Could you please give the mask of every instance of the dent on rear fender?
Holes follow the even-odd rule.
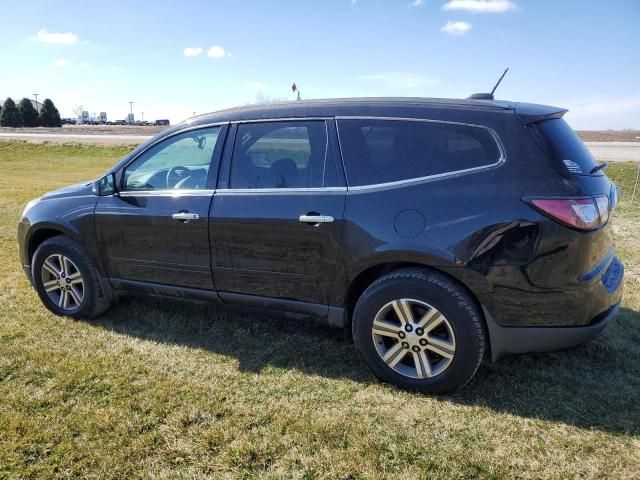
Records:
[[[496,265],[525,265],[531,261],[535,251],[535,247],[539,232],[539,225],[529,221],[514,221],[495,224],[478,230],[453,247],[452,252],[456,258],[460,259],[471,268],[485,275],[487,274],[490,267]]]

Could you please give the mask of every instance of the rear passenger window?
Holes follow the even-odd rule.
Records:
[[[405,180],[458,171],[495,164],[502,156],[495,139],[487,129],[473,126],[434,122],[394,120],[359,119],[340,119],[338,123],[340,142],[349,186],[371,185]]]
[[[296,121],[292,122],[272,122],[243,124],[238,127],[233,154],[230,179],[230,188],[314,188],[323,186],[325,175],[325,165],[327,158],[328,135],[324,121]]]

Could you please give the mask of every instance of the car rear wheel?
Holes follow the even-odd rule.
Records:
[[[105,292],[101,283],[96,267],[89,255],[80,244],[69,238],[61,235],[48,239],[37,248],[32,260],[32,276],[33,284],[41,300],[48,309],[57,314],[70,316],[75,318],[96,317],[108,309],[110,305],[109,292]]]
[[[486,338],[481,315],[474,301],[465,290],[443,275],[423,270],[400,270],[386,275],[374,282],[361,296],[354,311],[352,329],[354,341],[360,355],[378,378],[404,389],[438,394],[451,392],[464,385],[473,377],[481,362],[486,348]]]

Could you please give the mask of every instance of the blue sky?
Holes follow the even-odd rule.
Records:
[[[489,89],[506,66],[511,67],[496,98],[558,105],[572,109],[567,118],[575,128],[640,128],[640,0],[319,0],[121,1],[92,2],[69,0],[63,2],[3,0],[0,9],[4,19],[2,29],[0,96],[18,99],[36,92],[55,101],[64,116],[72,116],[72,107],[82,104],[91,112],[107,111],[110,119],[124,118],[133,99],[136,118],[170,118],[173,123],[193,114],[255,102],[257,96],[294,99],[290,86],[295,80],[304,98],[359,96],[400,96],[459,97]]]

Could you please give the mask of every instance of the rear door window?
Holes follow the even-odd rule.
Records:
[[[407,180],[461,171],[496,164],[501,158],[501,152],[494,137],[487,128],[460,124],[422,121],[375,119],[339,119],[338,124],[339,137],[349,186],[362,186]]]
[[[230,178],[230,187],[235,189],[242,188],[256,189],[287,188],[320,188],[327,185],[330,172],[335,178],[333,158],[328,158],[328,133],[325,121],[283,121],[281,122],[249,123],[238,126],[232,160]]]
[[[589,175],[591,171],[597,164],[596,160],[578,136],[565,120],[561,119],[551,119],[536,124],[543,147],[552,158],[554,160],[561,163],[568,172],[572,174],[583,175]],[[604,175],[603,171],[598,171],[596,175]]]

